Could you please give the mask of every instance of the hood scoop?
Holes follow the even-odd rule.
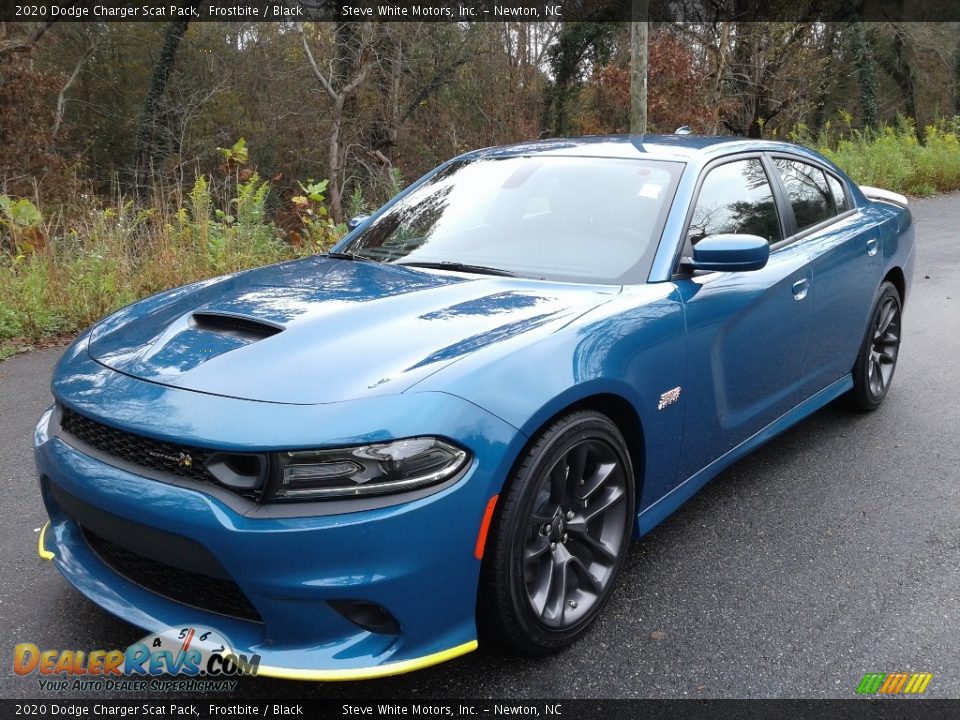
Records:
[[[205,312],[194,312],[190,319],[190,326],[195,329],[224,335],[249,342],[255,342],[275,335],[283,331],[283,327],[257,319],[225,313]]]

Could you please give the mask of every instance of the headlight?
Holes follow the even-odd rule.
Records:
[[[438,483],[452,477],[464,467],[468,459],[467,452],[437,438],[431,437],[419,437],[343,449],[286,452],[276,455],[278,473],[273,500],[296,500],[344,498],[378,495],[407,491]]]

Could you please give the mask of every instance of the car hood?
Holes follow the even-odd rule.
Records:
[[[616,294],[619,288],[433,272],[383,264],[314,257],[194,284],[149,298],[115,313],[91,330],[87,351],[97,362],[125,374],[151,382],[230,397],[281,403],[315,404],[404,391],[427,376],[462,357],[521,334],[550,333]]]

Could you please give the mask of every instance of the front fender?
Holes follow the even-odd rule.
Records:
[[[685,382],[686,354],[683,306],[674,285],[666,283],[629,287],[620,295],[559,330],[532,343],[520,338],[453,364],[417,385],[416,390],[443,390],[476,404],[531,438],[552,418],[571,406],[599,394],[614,394],[629,402],[639,416],[645,440],[642,466],[645,470],[640,510],[671,489],[676,479],[679,442],[683,426],[685,399],[682,390]],[[660,395],[680,387],[678,400],[661,408]]]

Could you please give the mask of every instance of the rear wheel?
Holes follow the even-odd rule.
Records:
[[[501,497],[485,553],[481,576],[478,619],[484,637],[529,654],[545,654],[568,646],[586,632],[607,601],[625,557],[632,532],[634,509],[634,480],[629,454],[619,430],[607,417],[592,411],[577,411],[558,420],[539,435]]]
[[[876,409],[886,396],[893,378],[899,353],[902,329],[902,301],[896,288],[891,282],[884,282],[880,288],[868,328],[853,371],[853,389],[850,397],[857,408],[867,411]]]

